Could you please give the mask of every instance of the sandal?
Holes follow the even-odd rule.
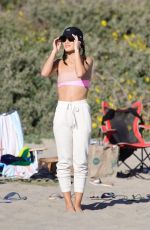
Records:
[[[13,200],[27,200],[27,197],[25,196],[22,197],[18,194],[20,193],[15,192],[11,192],[7,194],[3,199],[4,200],[12,201]]]
[[[64,198],[63,197],[63,196],[57,193],[53,193],[49,196],[49,200],[60,199]]]

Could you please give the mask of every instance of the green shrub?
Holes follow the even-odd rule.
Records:
[[[81,28],[85,35],[86,49],[87,55],[94,56],[94,67],[92,83],[88,99],[91,106],[93,126],[93,137],[97,136],[99,127],[102,119],[101,104],[103,100],[109,101],[112,107],[125,107],[137,100],[143,101],[144,109],[143,116],[148,124],[150,117],[149,112],[150,84],[150,30],[150,3],[148,0],[138,1],[140,0],[126,1],[121,0],[115,1],[111,0],[99,0],[94,2],[89,0],[80,1],[66,0],[59,0],[55,1],[49,0],[42,1],[38,0],[30,0],[26,1],[16,0],[12,1],[2,0],[0,4],[1,13],[0,18],[0,40],[1,44],[0,57],[0,83],[1,87],[0,96],[0,111],[5,112],[14,109],[18,110],[21,117],[25,135],[27,137],[34,136],[43,137],[52,136],[52,124],[54,112],[57,100],[56,89],[56,75],[49,80],[41,78],[40,73],[41,67],[44,61],[50,52],[52,40],[57,36],[61,34],[64,28],[71,25],[75,25]]]

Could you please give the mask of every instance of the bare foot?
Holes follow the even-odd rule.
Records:
[[[75,209],[76,212],[83,212],[82,208],[80,207],[82,206],[76,206]]]
[[[74,207],[76,212],[82,212],[83,211],[81,207],[81,203],[83,195],[83,193],[76,192],[75,195],[74,203]]]
[[[63,193],[64,195],[66,207],[66,211],[69,212],[75,212],[75,211],[71,198],[71,192],[65,192]]]
[[[75,212],[75,210],[73,206],[66,206],[66,211],[69,212]]]

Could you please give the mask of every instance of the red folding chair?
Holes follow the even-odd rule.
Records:
[[[102,104],[103,119],[102,122],[101,129],[104,136],[103,140],[105,144],[106,143],[117,144],[120,148],[120,152],[118,161],[118,165],[120,161],[121,162],[126,165],[126,167],[130,170],[138,170],[138,169],[142,170],[145,168],[149,170],[150,168],[150,152],[147,150],[150,146],[150,142],[146,142],[143,137],[142,133],[144,129],[150,129],[150,126],[148,126],[144,125],[144,122],[141,115],[142,109],[142,103],[140,102],[136,102],[132,104],[130,108],[122,109],[117,109],[115,110],[109,107],[109,103],[105,101]],[[132,168],[125,162],[127,158],[131,156],[132,155],[133,155],[137,158],[138,162],[138,164],[133,168]],[[139,150],[137,149],[141,149],[141,152],[136,151],[134,150]]]

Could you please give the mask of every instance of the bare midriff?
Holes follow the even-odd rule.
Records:
[[[83,100],[87,98],[88,89],[84,87],[80,86],[65,86],[58,88],[58,100],[65,101],[72,101]]]

